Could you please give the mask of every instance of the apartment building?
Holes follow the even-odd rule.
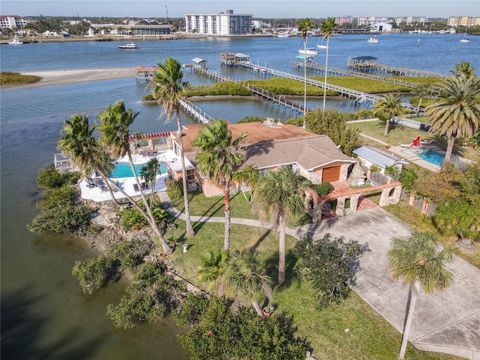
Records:
[[[453,17],[449,17],[447,24],[452,27],[465,26],[469,27],[474,26],[480,26],[480,17],[460,16],[451,16]]]
[[[28,22],[23,18],[19,16],[13,15],[8,15],[4,16],[0,16],[0,29],[4,29],[9,28],[9,29],[22,28],[26,26]]]
[[[234,10],[227,10],[218,14],[189,14],[185,15],[186,33],[196,33],[208,35],[243,35],[251,33],[252,27],[252,15],[238,14],[234,14]]]
[[[395,23],[398,25],[400,25],[402,23],[406,23],[407,25],[418,24],[423,24],[428,21],[427,17],[423,16],[408,16],[404,17],[398,17],[395,19]]]

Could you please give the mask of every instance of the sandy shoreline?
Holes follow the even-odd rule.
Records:
[[[16,85],[5,87],[3,89],[23,87],[34,87],[52,85],[57,85],[77,83],[96,81],[135,77],[135,70],[131,67],[126,68],[110,68],[88,69],[74,69],[56,70],[21,72],[24,75],[34,75],[42,78],[40,81],[32,84],[20,85]]]

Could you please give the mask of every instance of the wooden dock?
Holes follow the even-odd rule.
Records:
[[[447,74],[440,73],[427,70],[414,69],[410,68],[393,66],[380,63],[373,61],[353,61],[356,59],[349,59],[347,63],[347,68],[351,70],[360,72],[369,73],[378,73],[389,74],[398,76],[419,77],[430,77],[447,78],[450,76]]]
[[[205,124],[211,121],[215,120],[212,116],[207,113],[198,106],[192,102],[186,99],[181,99],[180,102],[182,109],[192,116],[194,118],[200,122]]]
[[[220,82],[235,82],[240,84],[252,92],[252,94],[262,99],[270,101],[276,104],[281,106],[285,109],[290,110],[294,113],[302,115],[310,109],[305,109],[303,105],[299,103],[289,99],[282,95],[279,95],[263,89],[244,83],[232,79],[221,75],[216,72],[207,69],[203,67],[193,67],[193,69],[197,74],[205,76],[215,81]]]
[[[418,83],[411,82],[399,79],[393,78],[395,77],[377,75],[370,73],[356,71],[338,68],[332,67],[328,67],[328,74],[334,76],[345,76],[361,78],[370,79],[392,84],[404,86],[410,88],[416,88],[418,85]],[[314,62],[307,62],[307,70],[310,70],[318,74],[325,74],[325,66]],[[303,69],[304,65],[304,61],[297,61],[293,63],[294,67],[298,68]]]

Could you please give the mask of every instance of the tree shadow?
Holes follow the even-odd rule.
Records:
[[[14,359],[18,360],[23,359],[35,360],[46,359],[86,359],[92,357],[101,344],[104,338],[104,336],[80,342],[78,340],[81,335],[78,328],[67,332],[61,335],[58,339],[51,343],[47,344],[39,344],[45,327],[49,319],[34,314],[34,308],[37,302],[41,300],[40,296],[34,297],[24,288],[13,293],[7,294],[2,294],[1,301],[1,357],[4,359]]]
[[[266,259],[264,264],[266,273],[272,280],[272,288],[275,288],[279,286],[278,279],[278,272],[279,254],[277,250]],[[288,250],[286,254],[285,278],[285,282],[280,287],[289,287],[296,276],[295,266],[298,259],[295,254],[293,250]]]
[[[271,233],[272,229],[268,229],[249,249],[251,251],[256,251],[256,250],[261,243],[267,238],[270,233]]]

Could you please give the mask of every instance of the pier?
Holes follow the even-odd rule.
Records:
[[[347,62],[347,68],[354,71],[369,73],[378,73],[389,74],[398,76],[419,77],[431,77],[448,78],[450,75],[431,71],[415,69],[388,65],[377,62],[377,58],[369,56],[362,56],[360,57],[350,58]]]
[[[194,118],[200,122],[205,124],[211,121],[215,120],[212,116],[207,113],[198,106],[192,102],[186,99],[181,99],[180,102],[182,109],[192,116]]]
[[[399,85],[411,88],[416,88],[419,84],[399,79],[393,77],[377,75],[370,73],[355,71],[332,67],[328,67],[328,74],[334,76],[345,76],[361,78],[370,79],[392,84]],[[307,62],[307,70],[311,70],[316,73],[325,74],[325,66],[314,62]],[[301,61],[297,61],[293,63],[294,67],[298,68],[303,69],[305,63]]]
[[[288,98],[283,95],[279,95],[269,91],[262,89],[246,83],[231,79],[225,76],[220,75],[216,72],[209,70],[203,67],[193,66],[193,71],[200,75],[202,75],[211,79],[218,82],[235,82],[240,84],[245,87],[252,92],[252,94],[262,99],[270,101],[276,104],[281,106],[286,109],[298,114],[302,115],[310,109],[306,109],[303,105]]]

